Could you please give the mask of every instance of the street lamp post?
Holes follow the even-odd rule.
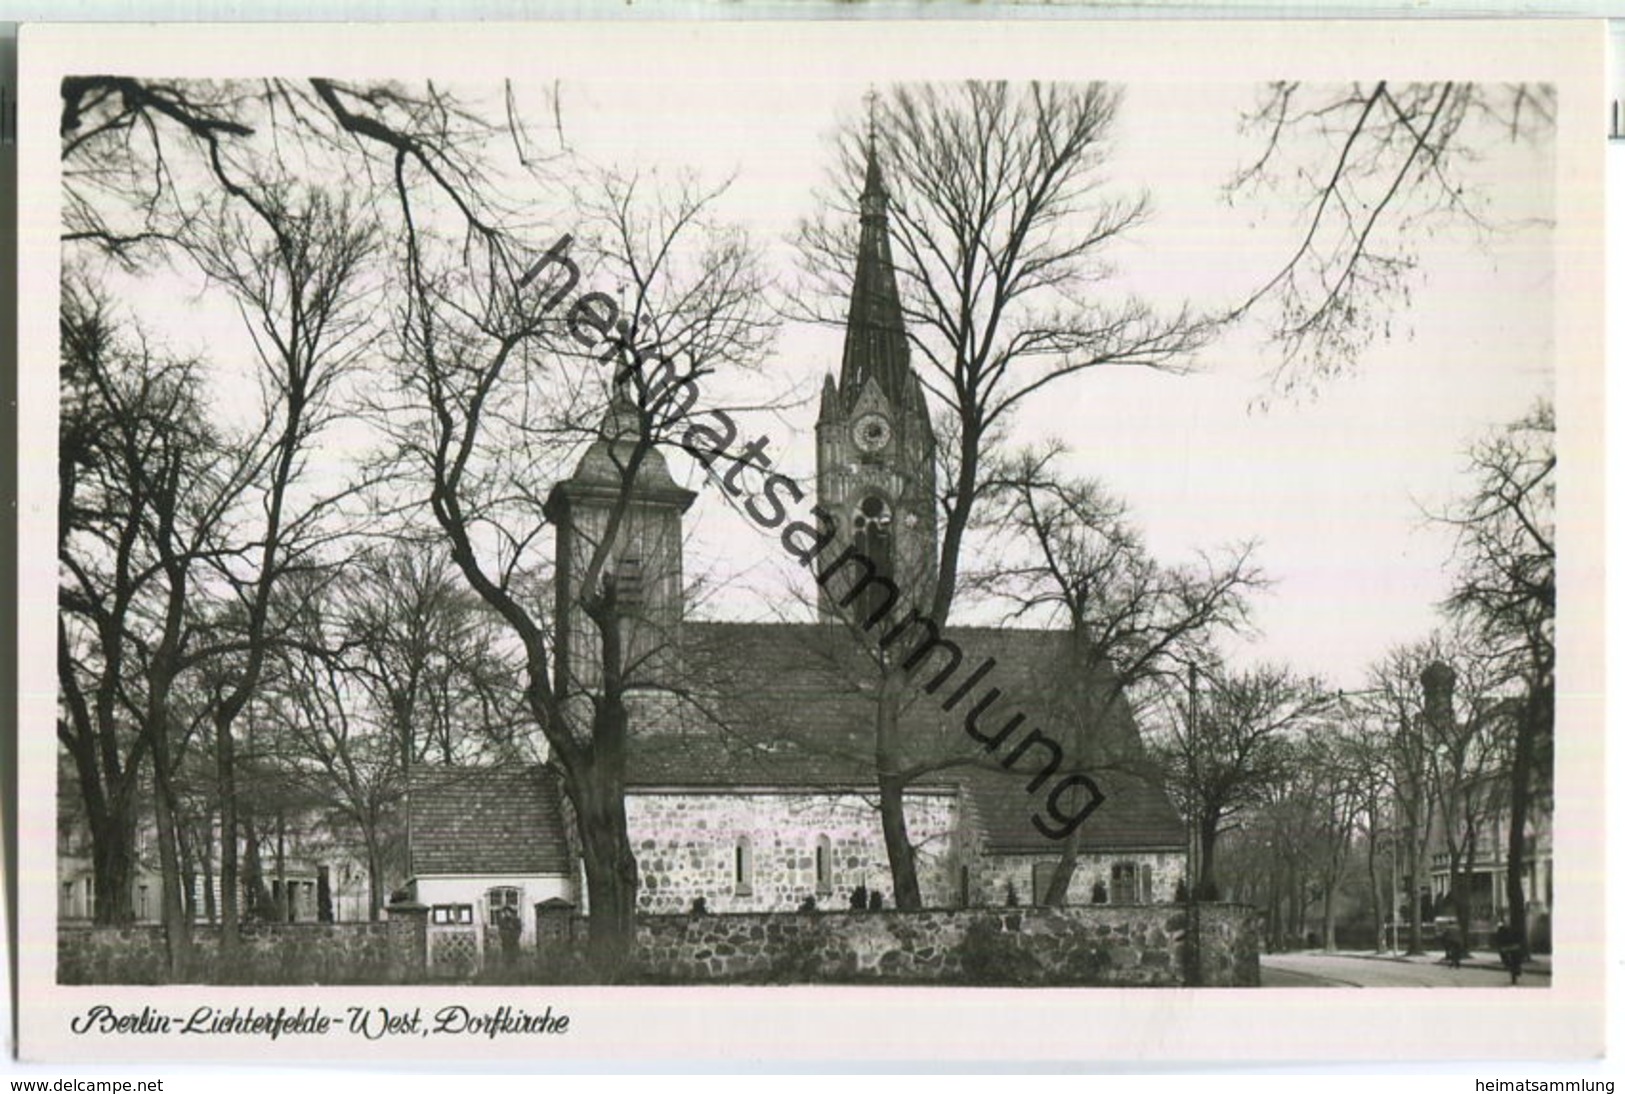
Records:
[[[1399,922],[1398,839],[1397,834],[1387,833],[1379,840],[1377,846],[1379,851],[1387,853],[1390,863],[1390,899],[1388,925],[1389,947],[1397,956],[1399,949]]]

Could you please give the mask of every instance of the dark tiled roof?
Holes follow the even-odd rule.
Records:
[[[818,624],[691,622],[684,624],[684,674],[691,690],[687,699],[649,699],[647,708],[634,713],[635,735],[629,755],[628,782],[632,787],[870,787],[874,782],[874,668],[842,628]],[[1068,749],[1067,768],[1089,771],[1107,799],[1084,823],[1083,848],[1090,850],[1184,846],[1183,827],[1149,768],[1132,720],[1121,703],[1113,705],[1098,731],[1081,738],[1077,730],[1082,674],[1069,659],[1068,637],[1053,631],[955,627],[945,633],[965,654],[959,671],[932,696],[922,691],[927,675],[908,688],[899,722],[904,764],[939,764],[912,785],[968,788],[993,850],[1012,853],[1054,851],[1056,845],[1035,828],[1030,817],[1045,801],[1026,794],[1025,781],[994,767],[987,752],[965,732],[965,716],[988,688],[1003,692],[978,723],[993,732],[1018,712],[1027,718],[1010,744],[1036,727]],[[987,659],[995,665],[950,713],[942,704]],[[940,655],[925,667],[934,674]]]
[[[568,874],[569,868],[560,790],[556,776],[541,767],[422,767],[413,769],[411,793],[411,871],[417,876],[442,874],[513,875]]]
[[[1186,846],[1186,829],[1153,775],[1108,770],[1089,773],[1101,792],[1103,801],[1080,826],[1080,852],[1103,852],[1126,850],[1183,850]],[[1033,822],[1034,814],[1045,817],[1047,793],[1042,787],[1038,795],[1028,796],[1025,779],[1004,773],[977,770],[968,778],[988,852],[1010,854],[1055,854],[1061,845],[1040,831]],[[1063,816],[1070,815],[1070,806],[1063,806]],[[1053,817],[1046,820],[1053,827]]]

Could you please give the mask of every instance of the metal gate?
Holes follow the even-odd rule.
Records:
[[[474,920],[472,905],[437,905],[432,908],[426,932],[427,966],[428,976],[437,979],[469,980],[479,973],[483,962],[483,941],[481,928]]]

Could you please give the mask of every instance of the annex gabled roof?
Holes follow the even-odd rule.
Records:
[[[415,876],[438,875],[569,875],[570,868],[560,787],[556,775],[541,767],[492,766],[414,767],[411,778],[410,813],[410,873]]]
[[[1159,850],[1178,851],[1186,849],[1187,835],[1183,823],[1151,771],[1102,770],[1089,773],[1105,800],[1079,827],[1079,850],[1086,853]],[[975,770],[967,776],[987,851],[1002,854],[1054,854],[1060,850],[1060,843],[1041,832],[1032,821],[1036,812],[1052,826],[1055,822],[1044,814],[1046,794],[1027,796],[1024,777],[1002,772]]]

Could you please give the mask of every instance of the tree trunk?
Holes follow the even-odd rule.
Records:
[[[1374,933],[1374,950],[1379,953],[1383,951],[1385,938],[1384,927],[1385,922],[1383,898],[1376,865],[1376,839],[1372,838],[1367,840],[1366,860],[1368,881],[1371,891]]]
[[[238,827],[239,823],[235,777],[235,754],[232,728],[229,721],[216,719],[217,782],[220,807],[220,918],[219,949],[222,959],[234,958],[238,949],[240,916],[239,897]]]
[[[1280,871],[1278,864],[1272,858],[1268,865],[1269,872],[1268,885],[1269,890],[1268,905],[1268,928],[1269,948],[1272,953],[1281,950],[1282,932]]]
[[[1336,951],[1334,895],[1336,886],[1328,880],[1323,897],[1322,930],[1322,942],[1324,951],[1330,953]]]
[[[1532,785],[1534,742],[1549,694],[1545,682],[1533,681],[1516,731],[1511,776],[1507,849],[1507,891],[1509,924],[1521,939],[1528,945],[1527,900],[1522,883],[1526,856],[1526,835],[1528,808]]]
[[[1281,876],[1278,898],[1279,915],[1278,920],[1279,939],[1278,944],[1282,950],[1296,949],[1293,938],[1293,904],[1295,889],[1295,875],[1289,863]]]
[[[295,904],[290,895],[285,866],[285,820],[284,815],[279,808],[277,816],[275,851],[275,884],[272,889],[275,894],[275,917],[277,922],[289,922],[294,918]]]
[[[1042,896],[1042,904],[1053,907],[1064,907],[1068,902],[1068,894],[1075,873],[1082,833],[1080,828],[1068,834],[1062,844],[1060,859],[1052,875],[1046,892]]]
[[[937,574],[933,586],[931,600],[931,618],[944,625],[948,623],[957,590],[958,558],[977,494],[977,478],[979,469],[981,428],[968,420],[961,420],[960,453],[961,459],[954,487],[953,504],[948,507],[943,527]]]
[[[901,764],[898,723],[899,705],[897,690],[902,680],[892,670],[884,668],[876,708],[876,755],[880,809],[883,833],[892,878],[894,907],[904,910],[919,910],[922,906],[914,849],[909,839],[904,796],[905,782],[898,774]]]
[[[148,697],[142,728],[151,752],[154,777],[154,801],[160,860],[161,919],[163,923],[168,960],[168,973],[171,981],[184,979],[191,965],[191,924],[184,914],[180,888],[180,870],[178,858],[177,810],[173,782],[173,762],[170,754],[168,697],[174,677],[173,659],[181,604],[178,592],[172,588],[166,620],[165,638],[158,647],[147,675]]]
[[[1064,907],[1068,902],[1068,896],[1075,873],[1084,829],[1077,827],[1062,842],[1060,858],[1041,902],[1049,907]],[[1103,716],[1096,712],[1108,708],[1118,695],[1110,695],[1098,708],[1084,686],[1075,699],[1080,714],[1070,741],[1071,755],[1080,761],[1090,754],[1090,736],[1099,744],[1099,734],[1096,728],[1104,722]],[[1087,642],[1087,629],[1075,620],[1071,629],[1074,663],[1091,666],[1097,663]],[[1077,799],[1066,803],[1069,811],[1077,806]],[[1092,679],[1092,672],[1081,675],[1082,680]],[[1073,788],[1073,793],[1081,795],[1081,788]]]
[[[1451,848],[1450,853],[1451,905],[1457,921],[1457,929],[1463,949],[1469,946],[1473,919],[1472,884],[1471,872],[1467,869],[1468,857],[1464,849]]]
[[[1217,898],[1217,889],[1214,877],[1213,863],[1220,819],[1216,814],[1204,813],[1198,820],[1199,837],[1200,871],[1195,897],[1199,900],[1213,900]]]
[[[271,896],[265,881],[261,848],[260,833],[252,816],[244,816],[241,821],[244,838],[242,885],[247,904],[246,913],[256,919],[264,919],[271,916]]]
[[[383,884],[383,864],[376,829],[367,832],[366,842],[367,866],[368,870],[369,920],[375,922],[380,919],[384,901]]]
[[[120,790],[110,777],[109,789],[104,792],[94,747],[91,743],[87,711],[75,721],[77,736],[65,740],[73,760],[89,829],[94,893],[93,919],[97,924],[112,925],[131,922],[135,916],[131,891],[135,855],[134,842],[135,829],[131,795]],[[59,631],[59,658],[63,656],[67,640]]]
[[[198,917],[197,900],[197,858],[192,825],[185,818],[178,818],[176,825],[177,846],[182,884],[183,914],[188,923],[195,923]]]
[[[879,780],[880,803],[883,834],[892,876],[894,905],[901,910],[918,910],[923,906],[913,849],[909,838],[904,810],[904,783],[894,776],[882,775]]]
[[[212,819],[205,815],[202,838],[200,842],[203,877],[203,893],[205,916],[208,923],[213,924],[218,923],[218,911],[215,890],[215,880],[216,876],[213,865]]]
[[[95,898],[94,921],[100,925],[124,925],[134,921],[133,887],[136,861],[133,818],[128,795],[118,794],[109,799],[105,825],[92,829],[92,851]]]
[[[622,789],[612,783],[601,768],[594,766],[581,773],[575,798],[587,876],[589,912],[588,958],[597,973],[608,982],[614,982],[629,956],[634,934],[634,918],[638,881],[637,865],[628,834]]]
[[[156,740],[152,743],[156,785],[155,806],[161,870],[161,909],[168,959],[168,973],[171,981],[184,980],[191,965],[191,922],[185,917],[181,893],[174,802],[166,741]]]
[[[1426,952],[1423,944],[1421,899],[1422,887],[1421,873],[1425,856],[1425,843],[1419,838],[1413,825],[1413,835],[1407,852],[1409,872],[1408,883],[1409,913],[1409,939],[1407,952],[1411,955],[1420,955]]]

